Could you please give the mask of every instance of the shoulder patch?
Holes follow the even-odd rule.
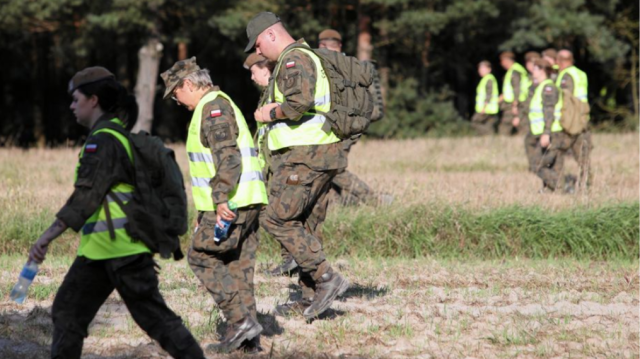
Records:
[[[85,147],[85,153],[96,153],[98,149],[98,144],[96,143],[90,143],[92,144],[87,144]]]
[[[547,92],[551,92],[553,91],[553,87],[548,85],[546,87],[545,85],[544,91]]]
[[[224,123],[213,126],[212,130],[214,135],[214,139],[217,141],[221,142],[227,140],[231,138],[230,128],[229,124],[225,123]]]
[[[210,111],[210,116],[211,118],[220,117],[222,114],[221,110],[219,109],[215,110]]]
[[[295,67],[296,63],[295,61],[290,61],[285,64],[285,65],[287,69],[294,67]]]

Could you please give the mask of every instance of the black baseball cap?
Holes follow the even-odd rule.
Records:
[[[272,12],[262,12],[253,17],[248,24],[246,29],[249,42],[245,49],[245,53],[250,52],[254,48],[256,41],[257,37],[265,30],[275,24],[281,22],[280,18]]]

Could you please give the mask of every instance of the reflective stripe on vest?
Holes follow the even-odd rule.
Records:
[[[497,82],[493,74],[490,73],[483,77],[479,83],[476,92],[476,100],[475,111],[480,114],[484,108],[486,114],[497,114],[499,110],[498,103],[498,97],[499,99],[498,91]],[[487,95],[486,90],[486,85],[489,80],[493,81],[492,82],[492,89],[490,101],[485,105]]]
[[[84,224],[81,231],[81,241],[77,254],[94,260],[114,258],[141,253],[150,252],[147,246],[141,241],[134,242],[123,226],[128,222],[126,215],[113,197],[114,196],[126,203],[133,198],[134,186],[124,183],[118,183],[110,188],[110,193],[105,198],[115,233],[115,239],[110,237],[106,213],[102,203]],[[131,147],[128,138],[115,130],[107,128],[103,128],[93,132],[90,136],[100,133],[108,133],[116,138],[124,147],[131,162],[134,161]],[[123,123],[118,119],[113,119],[109,121],[124,127]],[[79,157],[84,157],[84,146]],[[76,171],[76,180],[77,176],[78,164]]]
[[[527,71],[518,63],[514,63],[511,67],[507,72],[504,79],[503,86],[503,98],[505,102],[510,103],[514,101],[515,95],[513,87],[511,81],[514,70],[520,74],[520,91],[518,101],[521,102],[525,101],[527,97],[527,92],[529,84],[528,75]]]
[[[282,60],[285,55],[294,50],[301,51],[310,56],[314,63],[318,76],[315,86],[315,101],[314,106],[307,111],[298,119],[294,121],[290,120],[283,121],[279,120],[268,124],[268,145],[270,150],[278,150],[286,147],[312,145],[327,144],[339,142],[340,140],[332,131],[326,132],[322,129],[326,119],[323,115],[317,114],[317,112],[327,112],[331,109],[330,86],[329,81],[319,58],[311,49],[302,49],[296,46],[280,55],[274,74],[275,80],[282,66]],[[273,92],[275,102],[280,104],[285,101],[285,97],[278,87],[277,81],[273,80]]]
[[[561,88],[562,80],[566,74],[567,75],[571,76],[574,84],[573,89],[573,95],[581,101],[587,103],[588,101],[588,79],[586,73],[574,66],[571,66],[561,71],[556,80],[556,86]]]
[[[219,96],[227,100],[232,106],[239,131],[237,143],[241,156],[241,174],[239,182],[229,196],[229,200],[235,202],[239,208],[257,204],[267,204],[267,195],[261,168],[254,143],[242,113],[231,99],[224,93],[220,91],[213,91],[206,94],[199,102],[194,111],[189,128],[186,147],[188,156],[192,187],[192,195],[196,209],[200,211],[212,211],[216,209],[212,197],[212,189],[209,182],[216,176],[216,169],[211,150],[203,145],[200,140],[202,113],[204,105],[215,100]]]
[[[548,79],[537,85],[530,102],[529,113],[530,129],[532,135],[541,135],[544,131],[545,127],[544,112],[542,94],[543,88],[548,85],[555,86],[552,80]],[[562,92],[559,90],[559,97],[554,109],[554,120],[551,128],[551,132],[561,132],[563,129],[560,123],[561,113],[563,103]]]

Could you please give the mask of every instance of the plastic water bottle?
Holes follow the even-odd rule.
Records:
[[[10,294],[10,298],[14,301],[19,304],[23,303],[26,297],[29,287],[33,281],[38,271],[38,264],[33,261],[28,261],[24,266],[20,274],[18,281],[12,290]]]
[[[222,240],[227,238],[230,225],[235,221],[235,217],[232,221],[228,221],[224,219],[220,219],[223,224],[223,227],[221,227],[216,223],[214,230],[214,240],[217,244]],[[228,207],[237,217],[237,206],[234,202],[230,201],[228,203]]]

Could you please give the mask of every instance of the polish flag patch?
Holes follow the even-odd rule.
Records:
[[[85,147],[85,152],[90,153],[95,153],[97,150],[97,144],[87,144]]]
[[[294,67],[296,63],[295,61],[290,61],[292,62],[287,62],[286,64],[286,68],[290,68]]]
[[[214,110],[210,112],[210,117],[214,118],[216,117],[220,117],[221,115],[221,110]]]

